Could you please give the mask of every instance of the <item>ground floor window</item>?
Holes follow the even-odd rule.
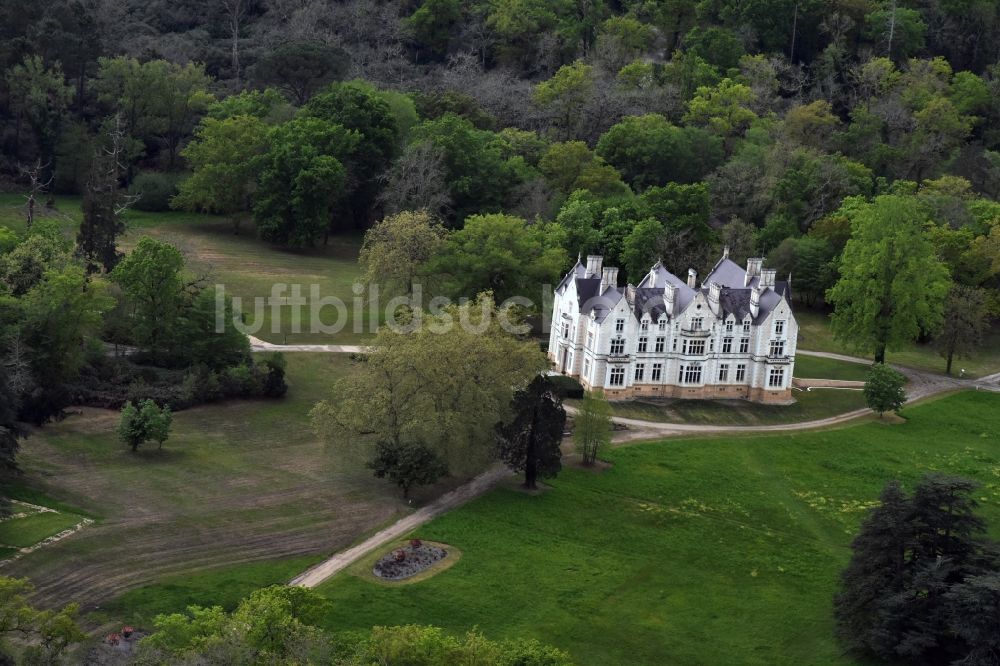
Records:
[[[740,382],[745,381],[746,371],[746,364],[737,364],[736,368],[735,377],[735,381]]]
[[[722,382],[728,381],[729,368],[729,364],[721,364],[719,368],[719,381]]]
[[[655,363],[652,365],[651,378],[652,381],[657,382],[661,380],[662,374],[662,363]]]
[[[644,373],[645,365],[641,363],[635,366],[634,378],[636,382],[643,381],[644,377]]]
[[[588,377],[589,379],[590,367],[590,361],[589,359],[585,359],[584,364],[584,375]]]
[[[615,367],[610,370],[610,382],[609,382],[611,386],[622,386],[624,382],[625,371],[623,367]]]
[[[680,383],[691,384],[701,383],[702,373],[702,368],[698,365],[689,365],[687,366],[681,366],[679,376]]]
[[[784,376],[785,372],[784,368],[770,368],[768,386],[778,388],[783,387],[784,381]]]

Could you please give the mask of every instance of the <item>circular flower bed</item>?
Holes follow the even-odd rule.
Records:
[[[443,559],[448,555],[448,551],[435,545],[427,544],[415,539],[407,546],[396,549],[380,558],[375,564],[372,571],[375,576],[387,580],[402,580],[413,576],[427,569]]]

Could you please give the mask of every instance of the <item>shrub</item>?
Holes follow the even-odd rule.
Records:
[[[141,195],[134,205],[137,210],[152,212],[162,212],[171,210],[169,204],[172,197],[176,195],[178,191],[177,187],[178,177],[171,175],[154,172],[142,172],[136,176],[129,189],[129,193]]]
[[[549,377],[550,382],[560,397],[564,399],[582,399],[584,396],[584,389],[581,383],[572,377],[558,375],[554,375]]]

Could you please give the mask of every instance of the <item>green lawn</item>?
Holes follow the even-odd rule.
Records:
[[[271,585],[284,583],[319,561],[319,556],[306,556],[240,565],[207,572],[171,577],[154,584],[131,590],[104,605],[87,618],[94,622],[110,621],[127,623],[147,628],[151,628],[153,619],[157,614],[182,612],[190,605],[221,606],[229,610],[235,608],[239,601],[257,589]]]
[[[790,405],[763,405],[741,400],[631,400],[611,403],[613,416],[665,422],[716,425],[760,425],[801,422],[824,418],[856,410],[866,406],[861,390],[826,389],[796,390],[792,391],[796,402]],[[578,405],[579,401],[569,402]]]
[[[798,347],[803,349],[838,353],[866,357],[871,353],[852,349],[834,339],[829,327],[829,313],[800,308],[794,313],[799,326]],[[953,374],[958,375],[963,367],[966,371],[966,377],[979,377],[1000,372],[1000,326],[993,326],[986,334],[977,354],[968,359],[955,359],[953,366]],[[888,361],[895,364],[943,373],[946,366],[945,360],[928,344],[911,343],[900,350],[887,352]],[[795,376],[804,376],[797,372]]]
[[[328,626],[338,629],[363,629],[373,624],[431,623],[460,633],[476,625],[490,637],[530,635],[568,650],[579,664],[848,664],[832,637],[831,604],[839,572],[849,557],[849,543],[866,508],[873,505],[885,481],[896,477],[911,485],[923,472],[938,470],[977,478],[985,484],[978,496],[995,535],[1000,528],[1000,395],[968,392],[909,408],[903,424],[872,422],[837,430],[751,437],[675,440],[616,448],[608,457],[613,467],[601,474],[570,467],[551,483],[552,489],[536,497],[502,488],[421,528],[414,535],[456,545],[464,554],[453,567],[423,582],[399,588],[381,586],[345,572],[319,588],[334,603]]]
[[[102,518],[71,538],[38,550],[5,567],[5,575],[29,576],[39,588],[43,601],[81,601],[88,609],[128,590],[171,578],[184,577],[252,562],[321,555],[346,546],[361,535],[406,511],[393,485],[372,479],[370,471],[337,455],[337,446],[320,439],[310,429],[308,413],[317,401],[326,397],[332,384],[352,368],[347,355],[289,354],[287,371],[291,389],[284,400],[230,401],[175,413],[173,430],[162,451],[151,445],[133,454],[115,439],[116,413],[91,409],[35,431],[24,443],[19,459],[25,473],[22,484]]]
[[[868,365],[799,354],[795,357],[794,376],[798,378],[843,380],[854,381],[865,381],[870,367]]]
[[[226,293],[240,298],[248,323],[261,323],[255,336],[274,343],[356,344],[372,337],[371,323],[379,315],[357,317],[368,312],[368,306],[355,306],[352,288],[359,273],[357,261],[361,238],[355,234],[335,236],[327,246],[304,250],[290,250],[264,243],[256,238],[251,225],[245,224],[238,234],[224,217],[180,212],[151,213],[132,210],[125,215],[130,229],[121,244],[126,251],[143,234],[171,242],[184,252],[189,270],[209,275],[211,284],[224,286]],[[39,219],[56,219],[69,237],[75,236],[82,214],[78,197],[57,197],[57,212],[39,211]],[[0,225],[24,231],[23,200],[19,195],[0,195]],[[291,305],[281,305],[275,310],[265,300],[257,310],[253,299],[270,297],[275,284],[288,286],[275,294],[279,299],[291,296],[292,285],[298,285],[305,303],[300,310],[300,324],[293,322]],[[334,305],[326,305],[317,311],[318,320],[328,327],[343,321],[343,328],[337,332],[311,332],[312,307],[331,297],[339,298],[347,307],[339,312]],[[313,301],[311,290],[315,284],[320,301]]]
[[[40,512],[28,516],[0,521],[0,545],[19,548],[28,547],[75,525],[83,518],[73,514],[46,512]]]

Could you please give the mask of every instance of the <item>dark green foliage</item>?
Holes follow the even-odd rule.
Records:
[[[989,663],[997,644],[995,631],[984,630],[1000,620],[997,583],[998,565],[996,545],[984,540],[985,524],[976,514],[977,502],[971,497],[979,485],[964,479],[933,474],[924,477],[909,498],[896,482],[890,482],[882,493],[881,504],[868,515],[852,545],[854,556],[842,575],[842,590],[834,600],[838,636],[846,647],[855,652],[866,653],[888,661],[904,660],[910,663]]]
[[[404,498],[408,498],[410,490],[415,486],[433,484],[448,472],[446,463],[437,454],[434,450],[419,442],[406,441],[397,443],[383,441],[376,444],[374,456],[367,464],[377,478],[387,478],[402,490]]]
[[[16,458],[19,448],[19,439],[24,435],[17,421],[19,398],[11,384],[11,370],[9,362],[0,357],[0,474],[17,468]],[[0,352],[5,352],[4,348],[0,345]]]
[[[886,411],[893,411],[898,413],[906,399],[904,388],[906,378],[902,373],[883,363],[876,363],[872,367],[865,382],[864,393],[868,406],[881,417]]]
[[[154,212],[161,212],[170,210],[170,199],[177,194],[177,185],[178,179],[175,175],[153,172],[142,172],[135,177],[129,188],[129,193],[138,197],[133,207],[138,210]]]
[[[562,468],[560,445],[566,421],[566,413],[556,392],[547,377],[539,375],[524,389],[515,394],[511,404],[513,414],[509,422],[496,424],[499,458],[514,471],[525,471],[525,489],[536,489],[538,477],[549,478],[556,476]]]
[[[350,65],[350,57],[343,49],[317,41],[292,41],[281,43],[258,60],[253,72],[255,80],[263,86],[271,86],[285,92],[300,105],[308,101],[315,91],[332,82],[340,80],[346,75]]]
[[[572,377],[561,375],[555,375],[548,378],[553,389],[561,399],[581,399],[585,396],[583,387],[578,380]]]

